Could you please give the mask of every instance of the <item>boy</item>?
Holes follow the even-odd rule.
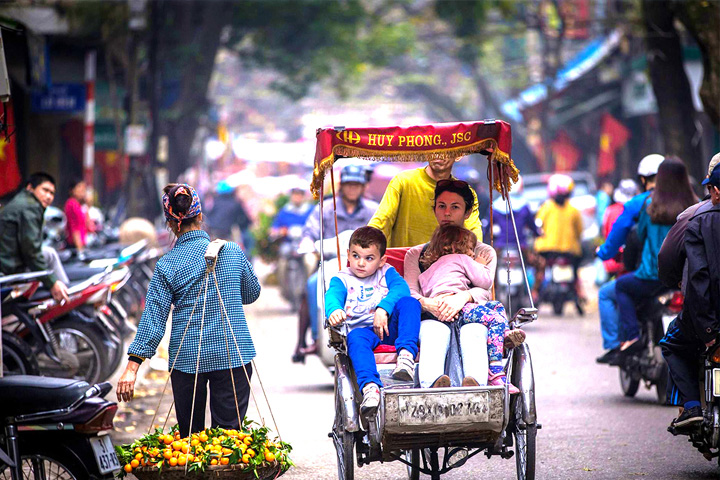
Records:
[[[380,398],[379,388],[382,384],[375,363],[373,351],[379,344],[394,344],[398,353],[397,365],[392,374],[393,378],[410,381],[414,380],[415,358],[418,352],[418,342],[420,323],[420,303],[410,295],[409,286],[391,265],[386,265],[386,238],[382,231],[374,227],[364,226],[354,231],[349,242],[348,256],[349,268],[344,269],[331,279],[330,285],[325,297],[325,308],[329,323],[334,327],[346,321],[350,331],[347,339],[348,353],[354,367],[358,384],[363,394],[360,413],[368,417],[376,413]]]

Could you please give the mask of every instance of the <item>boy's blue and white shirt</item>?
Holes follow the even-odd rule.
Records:
[[[172,322],[169,347],[169,368],[176,361],[174,369],[187,373],[195,373],[200,341],[200,328],[203,312],[203,295],[197,301],[199,293],[204,290],[206,264],[203,256],[211,239],[205,231],[196,230],[185,233],[179,237],[173,249],[158,261],[147,294],[146,303],[135,338],[129,347],[128,354],[148,359],[153,356],[163,336],[172,307]],[[220,252],[215,270],[222,298],[232,329],[231,333],[224,316],[214,281],[211,274],[208,287],[199,364],[199,373],[238,367],[249,362],[256,354],[244,314],[243,305],[253,303],[259,296],[261,288],[251,265],[238,245],[229,241]],[[182,337],[188,322],[190,323],[178,357],[178,351]],[[196,301],[195,312],[189,318]]]
[[[393,311],[395,305],[400,298],[410,295],[409,287],[405,281],[392,266],[386,264],[371,275],[364,278],[358,278],[347,268],[342,270],[332,278],[325,296],[325,305],[326,317],[330,316],[334,311],[340,309],[345,310],[347,317],[346,323],[351,330],[355,328],[373,326],[375,309],[382,308],[390,315]]]

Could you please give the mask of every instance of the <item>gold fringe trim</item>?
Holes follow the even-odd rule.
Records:
[[[505,191],[509,192],[512,184],[518,181],[519,171],[507,153],[498,149],[497,143],[493,138],[480,140],[469,145],[417,152],[409,151],[388,151],[374,150],[344,145],[335,145],[332,154],[322,159],[314,168],[313,177],[310,187],[315,199],[319,199],[322,193],[321,188],[323,179],[334,163],[336,155],[344,157],[356,157],[369,160],[379,160],[390,162],[425,162],[435,159],[457,158],[468,154],[477,153],[486,148],[492,148],[493,152],[489,157],[490,163],[495,163],[502,167],[503,174],[495,176],[495,187],[499,192],[503,192],[502,186],[505,182]]]

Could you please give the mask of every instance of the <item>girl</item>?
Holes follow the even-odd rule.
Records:
[[[475,259],[477,239],[474,233],[460,226],[452,224],[444,224],[436,229],[428,246],[421,256],[419,262],[424,271],[418,277],[422,296],[432,298],[467,291],[473,286],[487,289],[492,283],[494,275],[489,266],[492,259],[485,251]],[[492,301],[482,304],[469,302],[464,305],[457,316],[460,328],[465,325],[473,323],[484,325],[488,329],[487,342],[489,369],[488,385],[504,385],[507,381],[502,364],[503,350],[506,334],[513,346],[523,342],[526,335],[520,330],[510,331],[504,308],[500,302]],[[463,386],[479,386],[478,380],[469,375],[463,379]],[[517,388],[510,384],[510,393],[518,393]]]

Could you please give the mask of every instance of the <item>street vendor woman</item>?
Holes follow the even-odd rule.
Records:
[[[205,287],[206,265],[204,255],[211,239],[202,228],[202,217],[200,200],[195,190],[187,184],[171,184],[164,187],[163,206],[167,225],[177,238],[174,247],[158,261],[148,290],[145,308],[134,340],[128,350],[129,362],[117,385],[118,401],[129,401],[133,396],[138,368],[143,360],[153,356],[163,336],[172,305],[172,323],[169,347],[169,363],[172,387],[180,433],[184,437],[189,435],[193,397],[196,407],[192,415],[192,433],[204,429],[208,383],[210,388],[210,409],[213,427],[239,429],[247,409],[250,391],[251,361],[256,355],[242,306],[254,302],[260,294],[260,286],[252,267],[237,244],[229,242],[221,248],[215,268],[221,299],[211,277],[204,304],[199,294]],[[228,323],[222,310],[227,309]]]
[[[452,175],[452,167],[461,158],[436,158],[429,161],[427,166],[399,173],[390,182],[375,214],[368,224],[383,231],[388,241],[388,247],[405,247],[414,246],[428,241],[438,225],[434,212],[434,195],[437,183],[443,180],[456,180]],[[482,226],[478,212],[478,201],[475,192],[471,189],[473,200],[472,208],[462,226],[475,233],[478,242],[482,242]]]

